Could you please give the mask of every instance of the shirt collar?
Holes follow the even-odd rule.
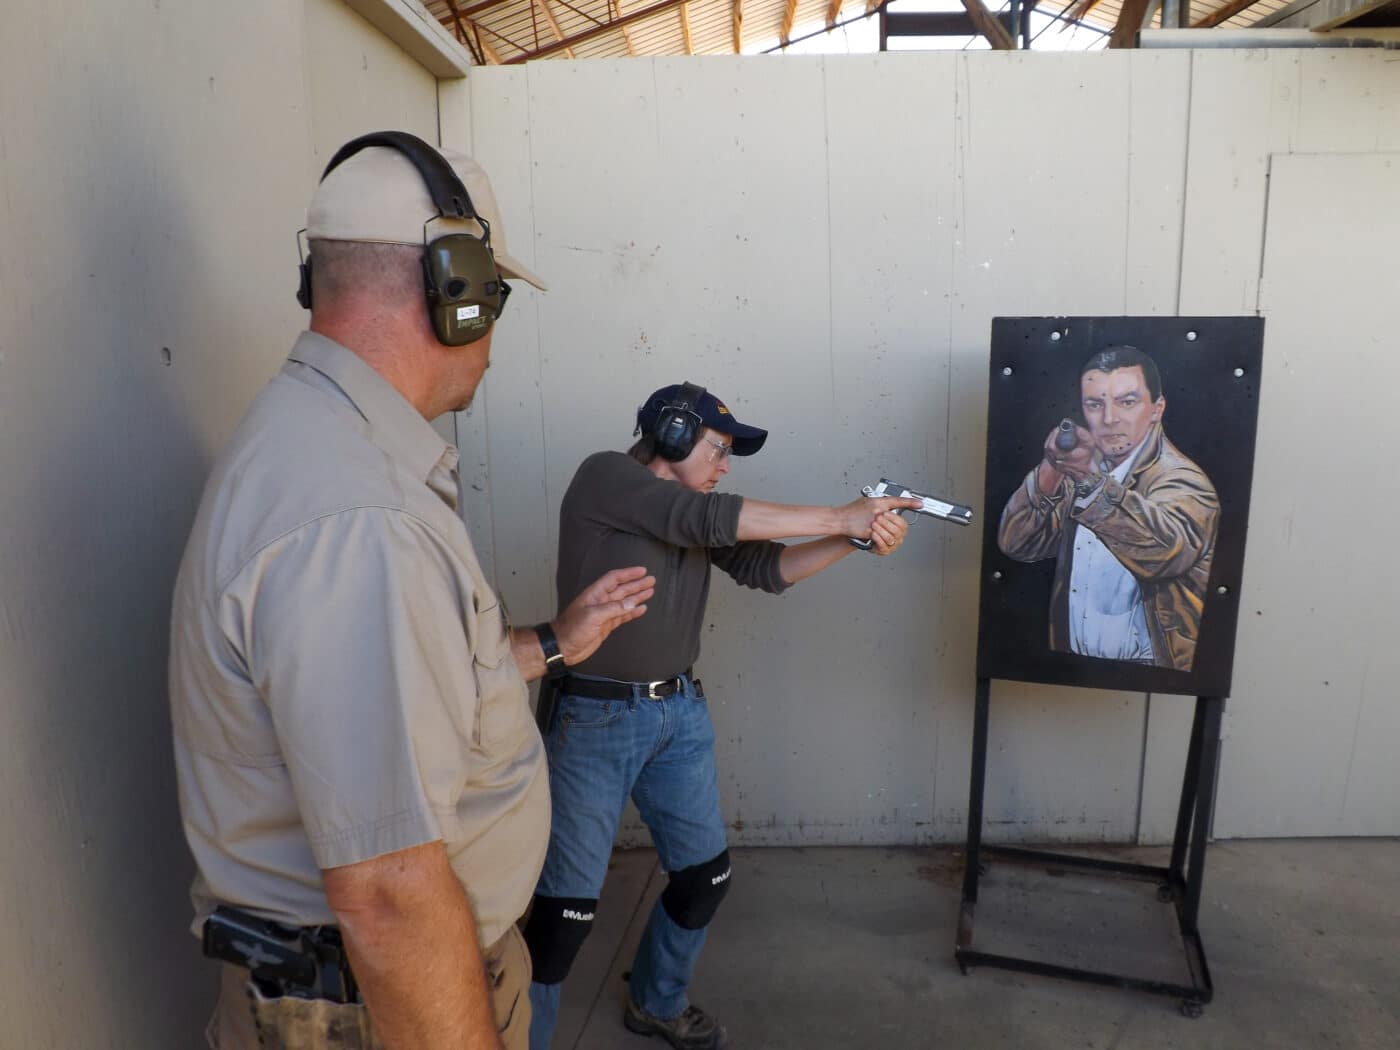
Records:
[[[1144,451],[1151,444],[1158,430],[1158,424],[1153,424],[1142,440],[1119,465],[1112,470],[1110,476],[1121,483],[1127,478],[1143,455]]]
[[[289,360],[313,369],[327,378],[340,389],[369,426],[369,438],[394,459],[402,462],[413,475],[438,490],[441,479],[434,476],[440,471],[452,472],[457,466],[458,453],[393,386],[356,354],[319,333],[303,331],[289,354]]]

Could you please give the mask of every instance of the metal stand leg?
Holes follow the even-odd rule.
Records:
[[[1205,849],[1209,828],[1218,763],[1220,729],[1223,710],[1223,698],[1200,698],[1198,702],[1196,721],[1202,725],[1202,733],[1195,798],[1195,813],[1190,853],[1190,864],[1186,878],[1186,894],[1182,917],[1183,933],[1196,933],[1197,919],[1204,874]]]
[[[1169,868],[1172,884],[1179,887],[1184,885],[1184,863],[1190,836],[1197,784],[1199,777],[1204,719],[1204,706],[1208,701],[1204,698],[1198,698],[1191,732]]]
[[[977,685],[965,874],[955,954],[963,973],[976,964],[1180,997],[1182,1013],[1196,1018],[1214,993],[1197,923],[1204,873],[1205,849],[1214,798],[1223,697],[1201,697],[1197,699],[1170,862],[1165,868],[1008,847],[987,847],[986,854],[1015,862],[1051,864],[1061,871],[1110,875],[1159,882],[1159,900],[1174,903],[1193,983],[1186,985],[1059,965],[1038,960],[993,954],[973,949],[973,930],[982,852],[981,837],[989,712],[990,680],[978,678]]]
[[[970,948],[980,872],[981,837],[990,697],[990,679],[978,678],[976,688],[972,764],[970,780],[968,827],[962,901],[960,913],[957,943],[959,949]],[[967,974],[967,967],[958,956],[962,972]]]

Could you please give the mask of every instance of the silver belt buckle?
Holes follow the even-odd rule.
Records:
[[[653,700],[658,700],[666,698],[657,692],[657,688],[674,682],[674,679],[652,681],[647,683],[647,698]]]

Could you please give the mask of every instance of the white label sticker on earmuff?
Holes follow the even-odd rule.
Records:
[[[474,305],[472,306],[457,307],[457,321],[462,322],[480,317],[480,305]]]

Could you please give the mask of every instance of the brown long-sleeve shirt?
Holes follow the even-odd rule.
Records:
[[[778,564],[784,544],[768,541],[737,541],[738,521],[744,498],[734,494],[696,492],[656,476],[646,467],[622,452],[599,452],[580,465],[561,503],[557,588],[560,609],[605,571],[643,564],[658,582],[646,615],[617,629],[590,658],[575,669],[583,673],[630,681],[653,681],[673,676],[691,667],[698,658],[712,562],[741,584],[776,594],[786,589]]]

